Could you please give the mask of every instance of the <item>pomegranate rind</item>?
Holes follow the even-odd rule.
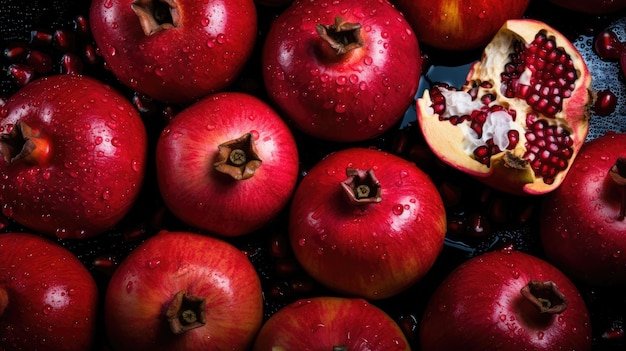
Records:
[[[432,97],[429,90],[425,90],[423,96],[416,101],[417,118],[422,133],[426,142],[435,154],[445,163],[474,177],[497,190],[518,195],[540,195],[553,191],[562,183],[587,135],[589,126],[590,107],[592,102],[591,83],[591,76],[584,60],[578,51],[568,39],[555,29],[540,21],[528,19],[513,19],[505,23],[484,50],[481,59],[472,65],[467,75],[465,84],[459,91],[467,91],[485,81],[491,82],[493,87],[488,90],[498,95],[496,104],[517,111],[517,118],[521,127],[526,128],[525,119],[528,113],[535,113],[525,100],[518,98],[507,98],[500,93],[501,84],[500,75],[513,49],[513,42],[518,40],[526,44],[531,43],[538,32],[545,29],[547,36],[553,36],[558,47],[562,47],[569,54],[578,77],[570,97],[564,99],[562,109],[550,118],[541,118],[565,129],[573,140],[572,151],[567,167],[556,175],[552,183],[546,183],[541,177],[536,176],[530,165],[524,165],[522,157],[526,150],[524,133],[520,133],[519,142],[514,148],[492,155],[488,166],[471,157],[463,147],[466,135],[463,129],[450,123],[440,120],[440,115],[434,112],[432,105]]]

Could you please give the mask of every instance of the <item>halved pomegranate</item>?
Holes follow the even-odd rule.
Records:
[[[420,127],[426,141],[435,154],[447,164],[472,175],[496,189],[515,194],[544,194],[559,186],[587,135],[592,98],[590,73],[580,54],[568,39],[547,24],[531,19],[508,20],[484,49],[481,60],[473,64],[465,83],[460,89],[443,84],[435,84],[417,100],[417,114]]]

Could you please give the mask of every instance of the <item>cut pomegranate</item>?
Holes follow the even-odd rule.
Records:
[[[481,60],[473,64],[463,87],[458,88],[436,83],[417,100],[418,121],[425,140],[436,155],[446,163],[476,177],[496,189],[515,194],[543,194],[555,189],[562,181],[587,134],[591,100],[591,76],[580,54],[567,38],[544,23],[528,19],[508,20],[484,50]]]

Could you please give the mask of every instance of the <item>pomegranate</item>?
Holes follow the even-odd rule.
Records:
[[[542,204],[544,208],[540,222],[541,241],[547,258],[557,266],[574,278],[588,284],[599,285],[626,284],[626,157],[624,146],[626,142],[626,134],[610,132],[587,143],[582,147],[578,158],[574,163],[570,172],[563,182],[561,187],[547,196]]]
[[[473,64],[467,76],[465,84],[460,89],[437,83],[417,101],[417,113],[420,127],[426,141],[433,151],[444,162],[475,177],[496,189],[515,194],[542,194],[552,191],[561,183],[587,135],[591,101],[591,76],[580,54],[568,39],[555,29],[542,22],[530,19],[508,20],[484,50],[481,60]]]
[[[587,307],[578,290],[565,274],[544,260],[525,253],[508,248],[500,251],[492,251],[468,260],[453,270],[434,292],[426,307],[420,328],[420,342],[423,351],[482,350],[516,351],[521,350],[591,350],[591,324]]]

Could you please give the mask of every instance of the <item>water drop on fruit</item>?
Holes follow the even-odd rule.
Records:
[[[402,215],[404,211],[404,206],[400,204],[396,204],[393,208],[393,210],[392,210],[395,215]]]

